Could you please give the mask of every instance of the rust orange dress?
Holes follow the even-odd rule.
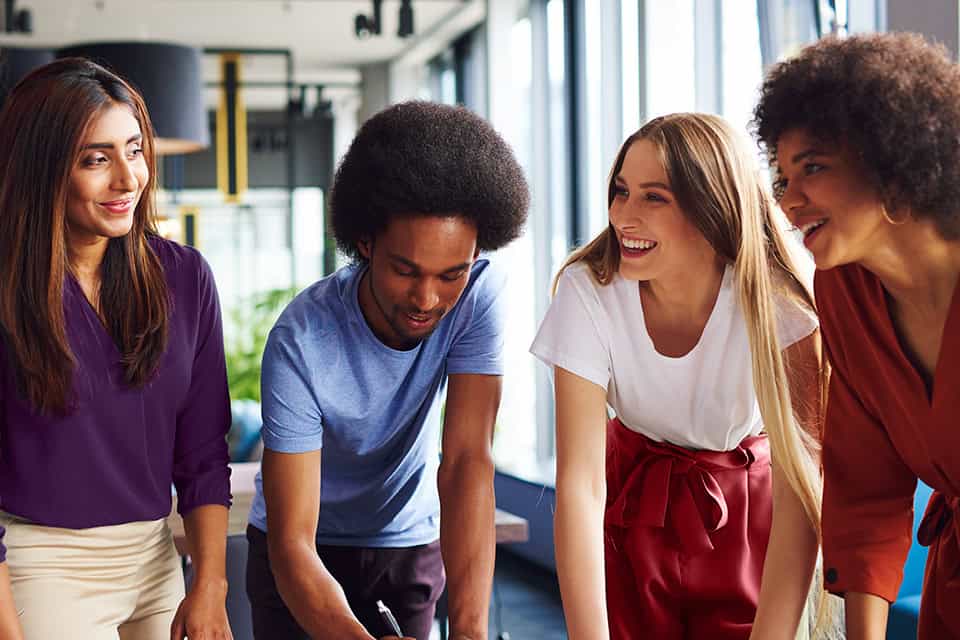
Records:
[[[960,638],[960,371],[960,285],[954,292],[930,392],[899,344],[880,280],[859,265],[848,265],[816,273],[815,286],[823,336],[833,367],[824,434],[823,466],[824,474],[823,523],[825,583],[833,593],[866,592],[893,602],[898,591],[912,534],[912,503],[917,477],[935,489],[918,534],[921,543],[930,546],[924,581],[919,628],[920,640]]]

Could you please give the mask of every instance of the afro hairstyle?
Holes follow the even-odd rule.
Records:
[[[960,239],[960,71],[943,46],[930,44],[916,33],[887,33],[823,39],[805,48],[796,56],[776,65],[765,79],[753,121],[754,131],[774,168],[777,163],[776,145],[785,131],[802,130],[815,139],[848,145],[861,159],[869,177],[890,210],[906,207],[914,217],[932,219],[945,239]]]
[[[526,219],[529,202],[528,186],[522,169],[507,144],[486,120],[465,108],[423,101],[410,101],[391,106],[376,114],[363,124],[337,169],[329,200],[333,232],[339,249],[354,261],[364,261],[356,245],[362,240],[377,238],[396,216],[458,216],[471,221],[477,230],[477,248],[485,252],[501,248],[520,235]]]

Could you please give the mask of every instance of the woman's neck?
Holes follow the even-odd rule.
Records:
[[[889,231],[860,262],[868,270],[878,277],[889,295],[900,305],[922,310],[938,311],[949,307],[960,275],[960,242],[945,240],[932,222],[911,220],[902,225],[890,227]]]
[[[100,304],[101,267],[108,243],[108,238],[97,238],[86,241],[72,241],[68,245],[70,269],[80,286],[85,296],[92,307],[102,318],[102,311]]]
[[[91,239],[83,239],[69,238],[68,243],[68,258],[73,272],[79,277],[98,277],[109,239],[101,237]]]
[[[719,257],[715,256],[701,265],[692,265],[688,268],[667,276],[641,282],[641,288],[644,292],[645,301],[654,304],[666,315],[680,317],[700,316],[705,311],[709,314],[715,304],[725,269],[725,264]]]
[[[692,264],[672,277],[655,279],[641,282],[639,293],[647,332],[656,350],[663,356],[676,358],[685,356],[698,344],[716,304],[723,279],[724,265],[715,257],[701,265]]]

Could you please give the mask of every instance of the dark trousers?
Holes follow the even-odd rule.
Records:
[[[325,567],[342,587],[352,611],[368,631],[377,638],[393,634],[381,620],[375,602],[380,599],[392,610],[405,636],[428,640],[437,601],[444,587],[445,579],[439,541],[425,545],[403,548],[372,548],[317,545],[317,552]],[[247,527],[247,537],[249,544],[246,587],[252,610],[254,637],[258,640],[306,640],[310,638],[293,617],[279,594],[269,563],[266,533],[252,526]]]

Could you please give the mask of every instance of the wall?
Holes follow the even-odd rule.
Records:
[[[553,518],[555,503],[555,488],[522,479],[497,471],[495,479],[496,502],[498,508],[528,519],[530,536],[528,542],[508,545],[507,550],[551,571],[556,571],[553,542]]]
[[[960,49],[960,4],[955,0],[886,0],[886,31],[913,31],[923,33],[928,39],[942,43],[952,52],[955,59]]]

